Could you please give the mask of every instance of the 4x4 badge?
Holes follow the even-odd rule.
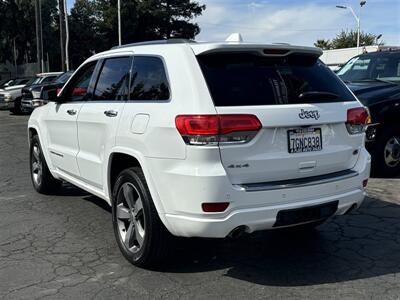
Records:
[[[299,116],[301,119],[305,119],[314,118],[316,120],[318,120],[320,118],[320,114],[319,114],[318,110],[307,111],[303,109],[302,108],[300,114],[299,112]]]

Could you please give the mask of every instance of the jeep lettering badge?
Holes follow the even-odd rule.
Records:
[[[320,114],[319,114],[318,110],[308,111],[303,110],[305,109],[301,109],[301,113],[300,111],[299,116],[301,119],[305,119],[314,118],[316,120],[318,120],[320,118]]]

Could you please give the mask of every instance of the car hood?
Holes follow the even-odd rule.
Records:
[[[13,86],[7,87],[3,89],[0,89],[0,92],[8,92],[12,91],[19,90],[25,86],[26,85],[17,85]]]
[[[371,82],[357,82],[347,83],[348,86],[357,97],[364,105],[369,106],[383,101],[390,100],[394,97],[400,97],[400,84],[381,82],[376,81]]]
[[[61,87],[65,84],[63,83],[48,83],[44,84],[38,84],[26,86],[22,89],[23,92],[34,91],[32,90],[39,91],[45,86],[52,86]]]

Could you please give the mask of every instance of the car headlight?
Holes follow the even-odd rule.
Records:
[[[10,94],[4,94],[4,100],[7,101],[12,101],[13,99],[12,95]]]
[[[31,102],[33,107],[37,107],[42,106],[45,104],[46,104],[46,102],[42,100],[32,100],[32,102]]]
[[[40,98],[40,93],[41,95],[40,91],[32,91],[32,94],[33,98],[37,99]]]

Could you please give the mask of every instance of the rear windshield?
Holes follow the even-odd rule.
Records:
[[[318,103],[352,101],[356,100],[352,94],[336,75],[318,59],[312,56],[294,54],[278,58],[265,57],[254,53],[219,53],[213,54],[199,55],[197,58],[208,86],[215,105],[220,106],[273,105],[308,103]]]

